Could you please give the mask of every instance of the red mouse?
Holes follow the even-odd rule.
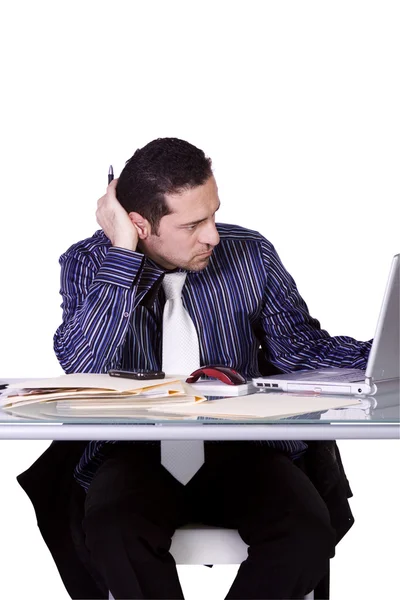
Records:
[[[245,384],[246,380],[243,376],[233,369],[229,367],[217,365],[208,365],[200,368],[194,371],[186,380],[187,383],[194,383],[202,376],[206,376],[210,377],[215,378],[226,384],[231,385],[236,385]]]

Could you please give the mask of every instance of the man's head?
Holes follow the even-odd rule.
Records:
[[[213,247],[220,241],[215,225],[215,213],[219,206],[218,191],[211,167],[211,160],[205,156],[204,152],[185,141],[174,138],[161,138],[153,141],[137,151],[127,162],[119,178],[117,189],[118,199],[139,231],[139,249],[166,269],[183,268],[189,270],[200,270],[206,267]]]

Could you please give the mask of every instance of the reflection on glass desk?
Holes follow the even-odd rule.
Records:
[[[60,416],[57,412],[56,403],[38,403],[19,408],[17,413],[13,413],[12,409],[0,410],[0,438],[7,439],[202,439],[319,439],[364,438],[391,439],[400,438],[400,389],[387,390],[380,386],[376,395],[355,399],[355,404],[347,407],[313,412],[289,417],[269,419],[249,419],[245,418],[223,419],[212,417],[191,417],[156,415],[141,417],[125,412],[119,416],[106,417],[86,416]]]

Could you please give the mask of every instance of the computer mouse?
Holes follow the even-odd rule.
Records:
[[[215,378],[228,385],[240,385],[246,383],[246,379],[240,374],[232,368],[221,365],[208,365],[200,368],[194,371],[186,380],[187,383],[194,383],[202,376],[207,376],[213,378]]]

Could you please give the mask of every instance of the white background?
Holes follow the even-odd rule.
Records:
[[[257,229],[274,243],[287,269],[291,272],[312,313],[332,335],[344,334],[363,340],[372,338],[392,255],[400,251],[399,225],[400,93],[400,5],[395,1],[269,1],[225,2],[120,1],[36,2],[4,3],[0,13],[2,198],[0,206],[1,316],[0,376],[53,376],[61,372],[52,351],[52,336],[61,319],[58,258],[71,244],[94,233],[96,200],[104,193],[109,163],[113,163],[116,177],[134,151],[156,137],[173,136],[184,138],[204,149],[213,161],[222,204],[218,219]],[[355,496],[351,503],[357,522],[338,547],[332,565],[331,600],[391,598],[398,594],[399,538],[399,444],[395,441],[350,441],[338,443]],[[48,442],[0,442],[2,488],[0,496],[0,585],[2,598],[39,600],[68,598],[49,554],[37,531],[32,507],[14,479],[47,447]],[[181,572],[187,598],[221,599],[229,586],[228,568],[195,567]]]

